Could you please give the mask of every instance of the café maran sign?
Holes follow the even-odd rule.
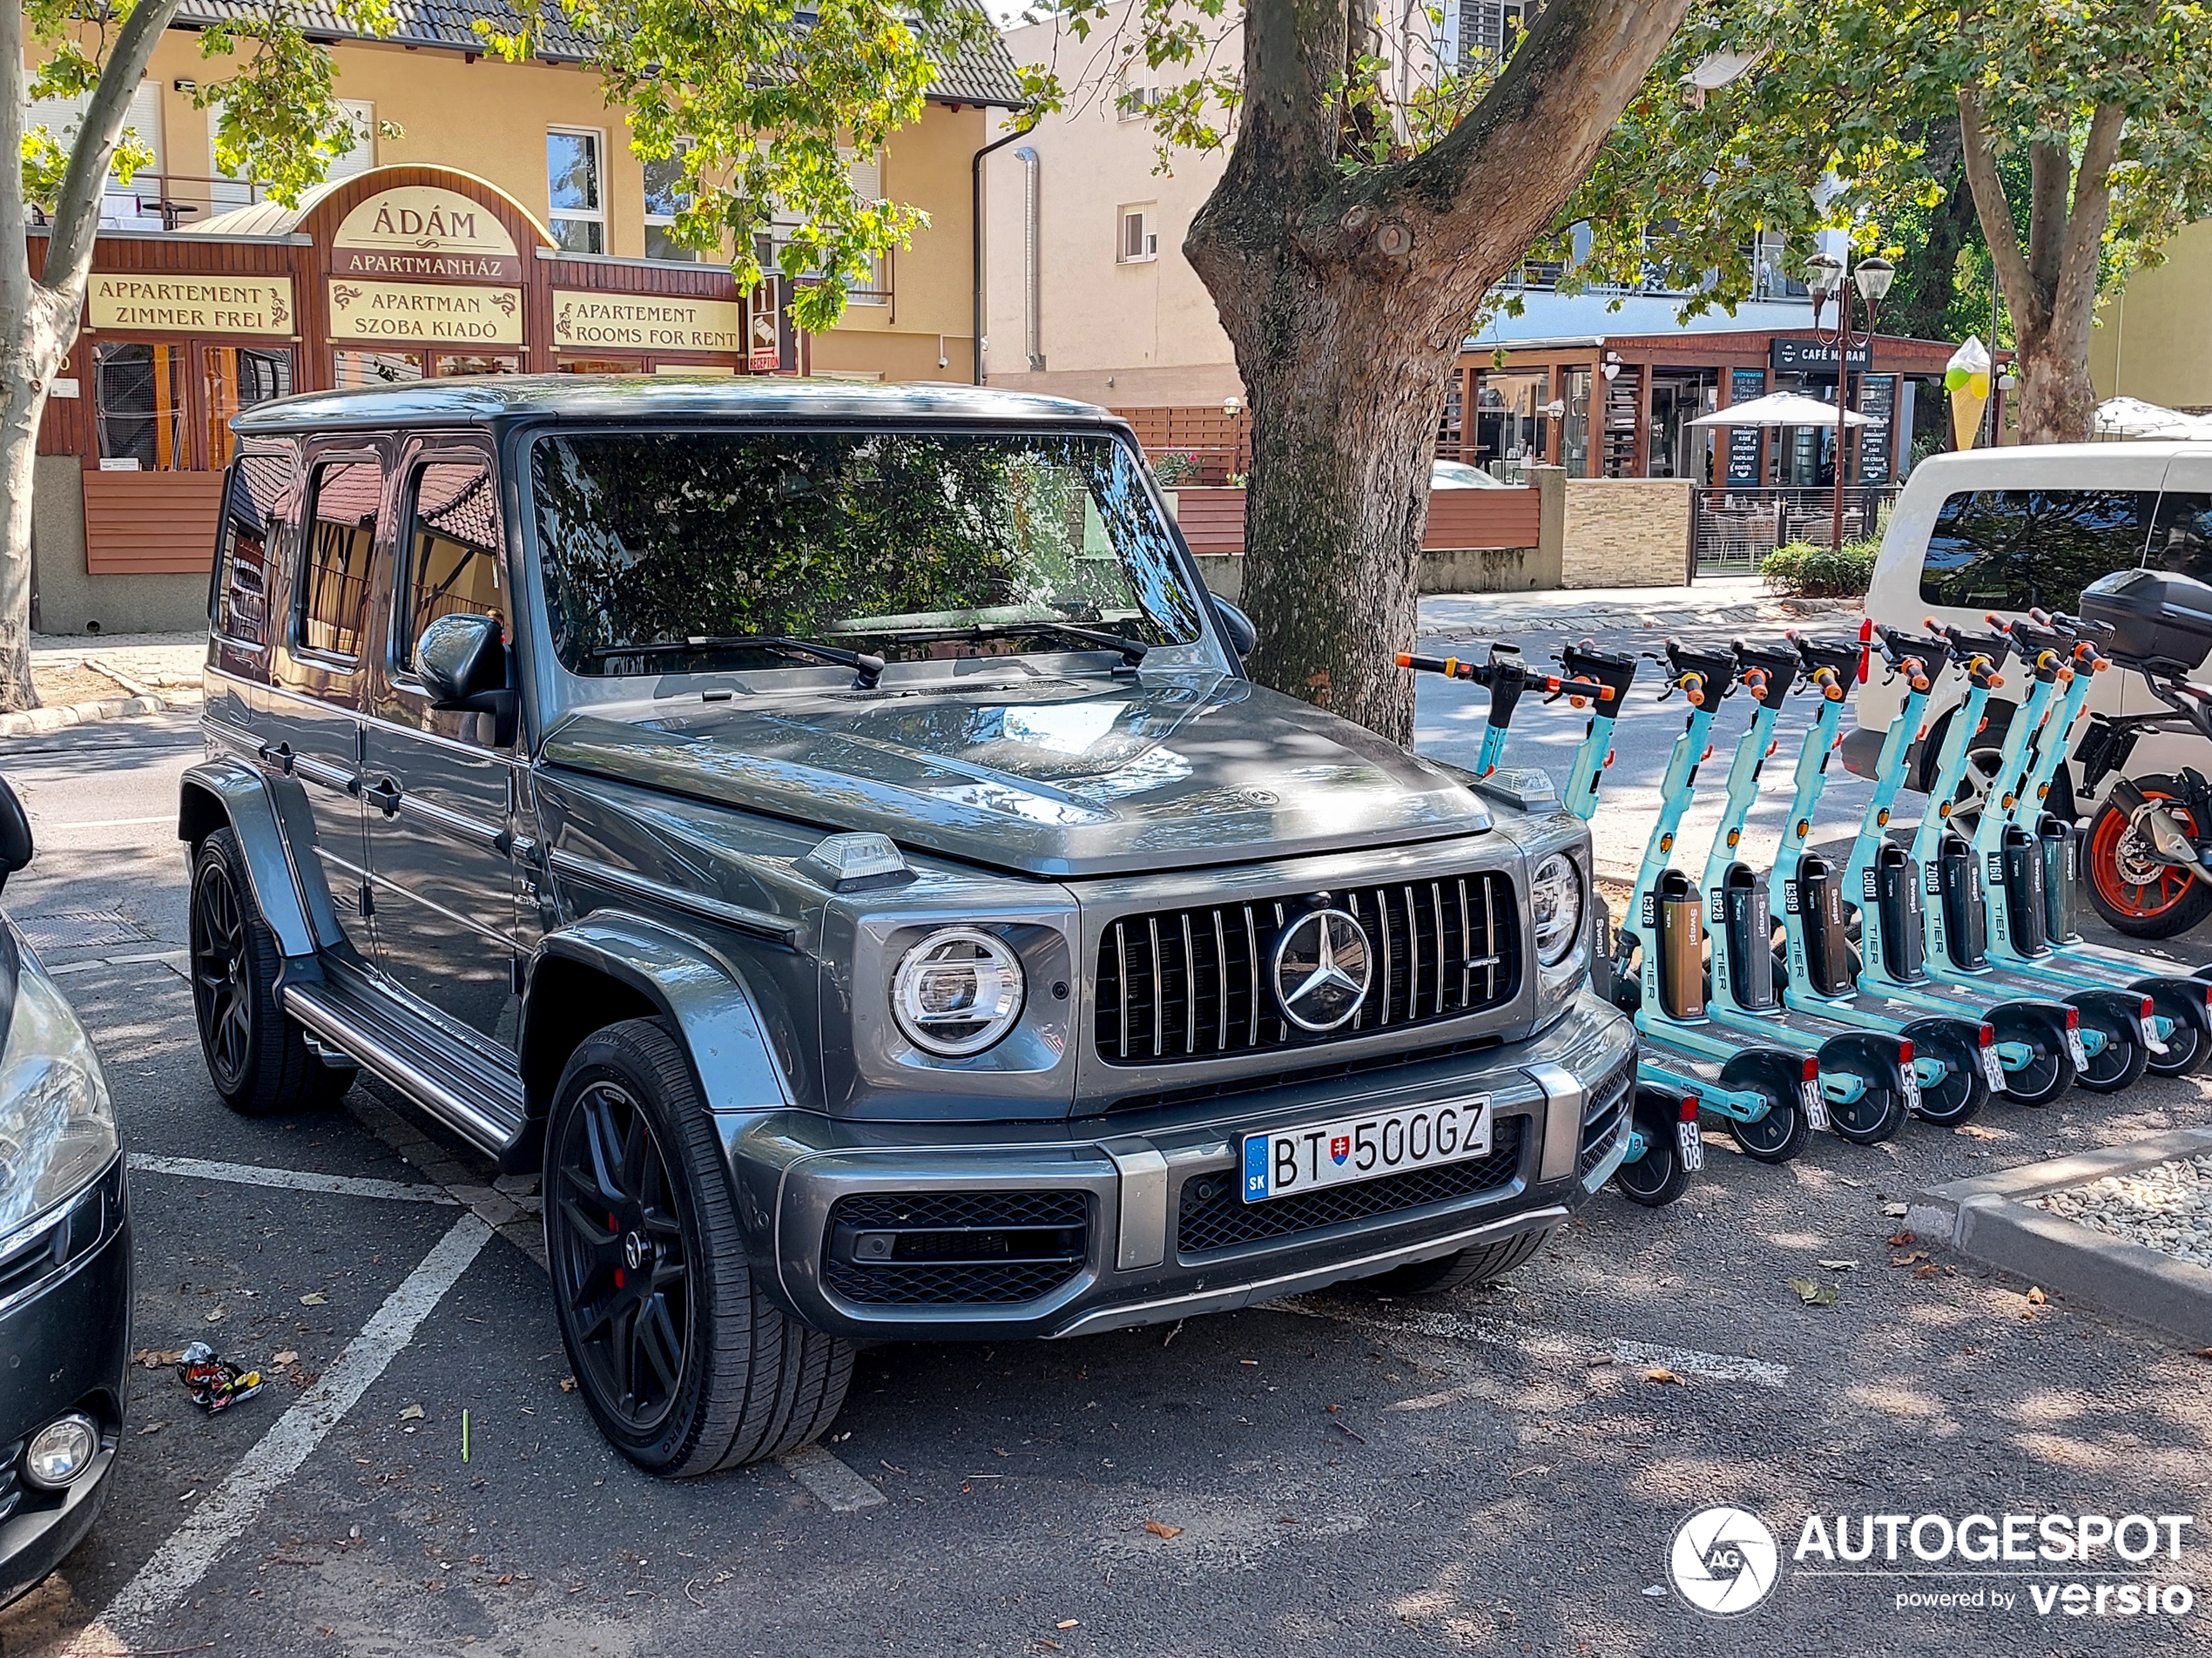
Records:
[[[1770,366],[1776,373],[1810,373],[1835,374],[1838,350],[1834,344],[1816,339],[1776,336],[1770,343]],[[1852,346],[1848,364],[1853,372],[1871,369],[1871,343],[1864,342]]]
[[[480,282],[510,286],[522,283],[524,265],[511,235],[488,205],[450,190],[431,185],[410,185],[385,190],[363,200],[347,213],[331,239],[330,273],[333,277]]]

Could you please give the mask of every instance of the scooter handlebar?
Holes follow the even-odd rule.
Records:
[[[2017,646],[2010,635],[2001,630],[1986,634],[1970,633],[1954,625],[1939,623],[1929,617],[1923,624],[1930,633],[1938,635],[1948,642],[1954,654],[1962,657],[1971,653],[1986,657],[1994,667],[2001,668],[2006,658]]]
[[[1600,650],[1588,638],[1561,648],[1556,657],[1570,679],[1595,683],[1611,694],[1596,698],[1602,704],[1608,703],[1616,709],[1624,702],[1636,674],[1636,659],[1634,656]]]
[[[1801,664],[1799,654],[1793,644],[1764,645],[1737,638],[1732,642],[1739,683],[1764,705],[1778,710],[1797,681]],[[1757,684],[1753,684],[1753,674],[1759,676]]]
[[[1787,636],[1798,653],[1801,684],[1807,687],[1818,686],[1828,699],[1839,701],[1857,678],[1862,648],[1857,642],[1815,640],[1793,631]],[[1832,692],[1818,679],[1823,670],[1831,674],[1835,689]]]
[[[1489,686],[1498,678],[1495,663],[1479,663],[1452,657],[1400,652],[1393,657],[1396,666],[1419,671],[1433,672]],[[1564,696],[1602,703],[1615,702],[1617,694],[1613,686],[1591,678],[1527,675],[1527,684],[1542,689],[1548,701]]]
[[[1663,659],[1668,670],[1669,684],[1659,695],[1662,701],[1675,689],[1681,689],[1695,707],[1725,698],[1734,683],[1737,664],[1733,653],[1689,647],[1671,637],[1663,642]]]

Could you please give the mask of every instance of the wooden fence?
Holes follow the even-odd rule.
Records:
[[[1440,489],[1431,493],[1425,550],[1535,549],[1540,540],[1541,516],[1539,491],[1531,486],[1492,489]],[[1244,549],[1244,490],[1235,488],[1185,488],[1175,491],[1177,520],[1194,554],[1204,556],[1236,556]]]

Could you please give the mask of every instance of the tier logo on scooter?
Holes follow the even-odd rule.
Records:
[[[1758,1516],[1731,1506],[1703,1510],[1684,1521],[1675,1534],[1669,1555],[1669,1575],[1678,1593],[1696,1609],[1715,1616],[1733,1616],[1750,1611],[1770,1594],[1778,1576],[1779,1547],[1773,1533]]]
[[[1277,1000],[1286,1019],[1303,1030],[1318,1034],[1336,1029],[1349,1021],[1363,1004],[1372,980],[1371,942],[1358,919],[1342,909],[1329,907],[1307,913],[1287,927],[1273,951],[1272,972]]]

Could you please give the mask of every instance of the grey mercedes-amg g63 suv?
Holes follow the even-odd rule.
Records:
[[[549,375],[299,395],[238,416],[211,592],[205,759],[183,783],[197,1016],[215,1089],[239,1112],[291,1111],[334,1099],[363,1067],[512,1171],[540,1169],[553,1295],[581,1393],[609,1439],[646,1469],[688,1474],[779,1453],[820,1432],[839,1409],[856,1339],[1075,1336],[1225,1309],[1356,1277],[1429,1289],[1515,1265],[1612,1173],[1628,1142],[1633,1034],[1587,990],[1588,837],[1537,791],[1492,795],[1242,673],[1251,624],[1208,595],[1126,425],[1098,408],[1014,394],[773,381],[668,383]]]

